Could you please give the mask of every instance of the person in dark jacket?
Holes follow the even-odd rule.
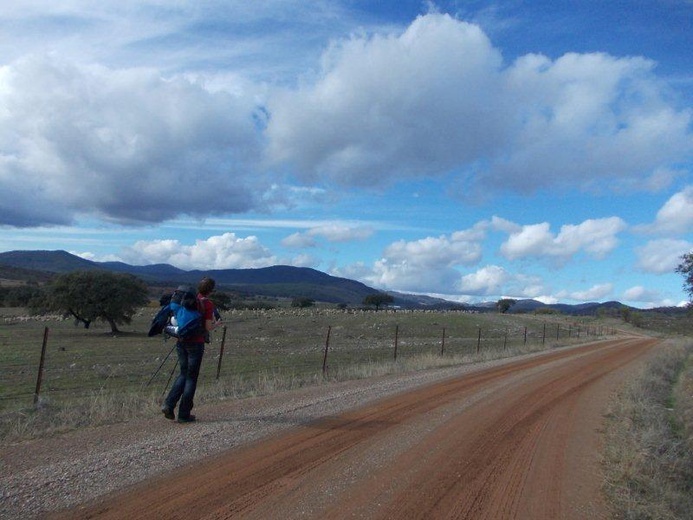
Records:
[[[214,325],[215,309],[212,302],[208,297],[214,291],[215,283],[213,279],[205,277],[198,283],[198,306],[203,316],[204,331],[197,335],[185,340],[178,340],[176,347],[180,368],[180,372],[164,402],[162,412],[166,418],[172,420],[176,419],[175,409],[179,402],[177,421],[181,423],[188,423],[196,421],[196,417],[190,413],[193,407],[198,377],[205,348],[205,343],[209,341],[209,335]]]

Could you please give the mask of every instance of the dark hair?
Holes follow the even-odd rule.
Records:
[[[211,278],[205,277],[198,283],[198,291],[202,296],[207,296],[214,290],[215,286],[215,281]]]

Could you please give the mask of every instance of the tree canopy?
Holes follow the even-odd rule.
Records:
[[[516,302],[516,300],[514,299],[510,299],[504,298],[506,299],[500,299],[496,304],[496,306],[499,312],[503,314],[507,312]]]
[[[375,306],[377,312],[381,306],[390,304],[394,302],[394,297],[386,293],[374,293],[366,296],[362,302],[366,305],[371,305]]]
[[[119,332],[118,325],[131,323],[132,318],[139,308],[148,303],[147,286],[143,281],[131,275],[101,271],[75,271],[57,277],[50,286],[46,299],[47,306],[50,310],[62,312],[71,315],[77,320],[84,323],[86,329],[96,319],[108,322],[113,333]]]
[[[693,252],[685,254],[681,256],[681,263],[676,267],[676,272],[684,276],[684,282],[683,286],[684,290],[688,293],[690,299],[693,300]]]

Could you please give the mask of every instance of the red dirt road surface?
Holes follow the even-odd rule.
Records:
[[[598,343],[485,369],[380,400],[375,404],[301,427],[228,452],[171,474],[64,513],[65,518],[155,518],[216,519],[239,518],[385,518],[398,519],[431,518],[556,520],[608,518],[608,513],[600,498],[599,433],[609,396],[638,360],[658,343],[650,338],[627,338]]]

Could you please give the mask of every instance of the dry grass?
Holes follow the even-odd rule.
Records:
[[[693,400],[693,364],[692,360],[693,344],[679,340],[654,358],[643,370],[641,375],[624,388],[613,406],[608,420],[605,459],[606,482],[605,490],[613,508],[614,517],[621,519],[693,519],[693,444],[691,440]]]
[[[480,350],[477,354],[473,349],[465,354],[455,354],[442,356],[438,353],[428,352],[394,359],[369,361],[357,363],[338,363],[324,374],[321,369],[305,370],[278,366],[240,373],[218,379],[210,377],[200,381],[196,398],[196,403],[203,404],[224,400],[266,395],[289,390],[332,382],[361,379],[463,365],[517,356],[523,354],[554,348],[559,345],[529,343],[501,349]],[[149,387],[127,388],[116,390],[103,389],[90,391],[84,397],[54,400],[49,397],[42,397],[38,406],[0,414],[0,442],[9,443],[56,434],[84,427],[111,424],[138,417],[157,416],[161,400],[168,386],[166,382],[170,374],[171,359],[154,385]],[[214,368],[214,360],[206,360],[208,367]]]

